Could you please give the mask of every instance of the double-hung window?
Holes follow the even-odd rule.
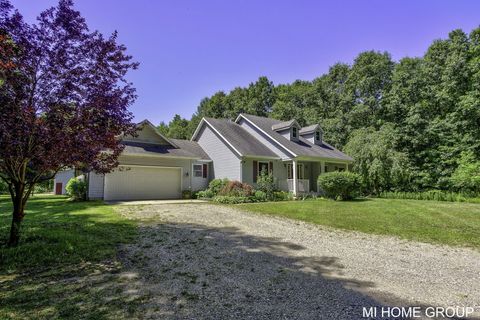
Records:
[[[196,177],[203,177],[203,165],[201,164],[194,164],[193,167],[193,176]]]

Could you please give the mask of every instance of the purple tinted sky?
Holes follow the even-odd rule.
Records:
[[[139,97],[132,109],[138,121],[147,118],[155,123],[170,120],[175,113],[189,118],[203,97],[209,96],[220,90],[228,91],[237,86],[245,86],[264,74],[276,84],[290,82],[296,79],[310,80],[328,71],[329,66],[337,62],[351,62],[359,52],[372,49],[390,52],[395,60],[405,56],[418,56],[423,54],[433,39],[445,38],[452,29],[460,28],[468,32],[480,24],[480,1],[399,0],[395,1],[287,1],[273,0],[203,1],[99,0],[76,0],[76,7],[87,20],[90,27],[108,33],[118,29],[120,42],[126,45],[130,54],[141,63],[140,69],[130,74],[129,78],[137,88]],[[32,21],[42,10],[55,4],[56,0],[11,0],[28,21]]]

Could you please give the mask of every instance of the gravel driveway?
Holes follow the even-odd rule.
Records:
[[[142,296],[145,301],[143,308],[147,318],[182,319],[362,319],[362,307],[403,306],[480,306],[480,252],[468,249],[446,247],[406,241],[388,237],[341,231],[290,220],[244,212],[228,207],[206,204],[163,204],[165,205],[121,206],[116,208],[131,219],[141,219],[141,235],[138,242],[124,247],[119,255],[133,280],[128,292],[133,296]]]

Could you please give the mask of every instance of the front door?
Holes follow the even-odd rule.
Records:
[[[58,195],[62,195],[62,188],[63,190],[62,186],[63,186],[61,182],[57,183],[56,182],[55,189],[55,194]]]

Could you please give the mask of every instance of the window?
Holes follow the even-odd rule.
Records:
[[[196,177],[203,177],[203,166],[200,164],[194,164],[193,167],[193,176]]]
[[[264,170],[268,175],[269,171],[269,162],[267,162],[259,161],[258,164],[258,168],[257,168],[258,170],[257,171],[259,176]]]
[[[305,179],[304,164],[297,164],[297,179]],[[293,179],[293,166],[290,162],[288,165],[287,163],[287,179]]]
[[[292,127],[292,136],[293,138],[297,138],[297,128],[296,127]]]
[[[315,139],[316,141],[320,141],[321,139],[320,131],[316,131],[315,134]]]

